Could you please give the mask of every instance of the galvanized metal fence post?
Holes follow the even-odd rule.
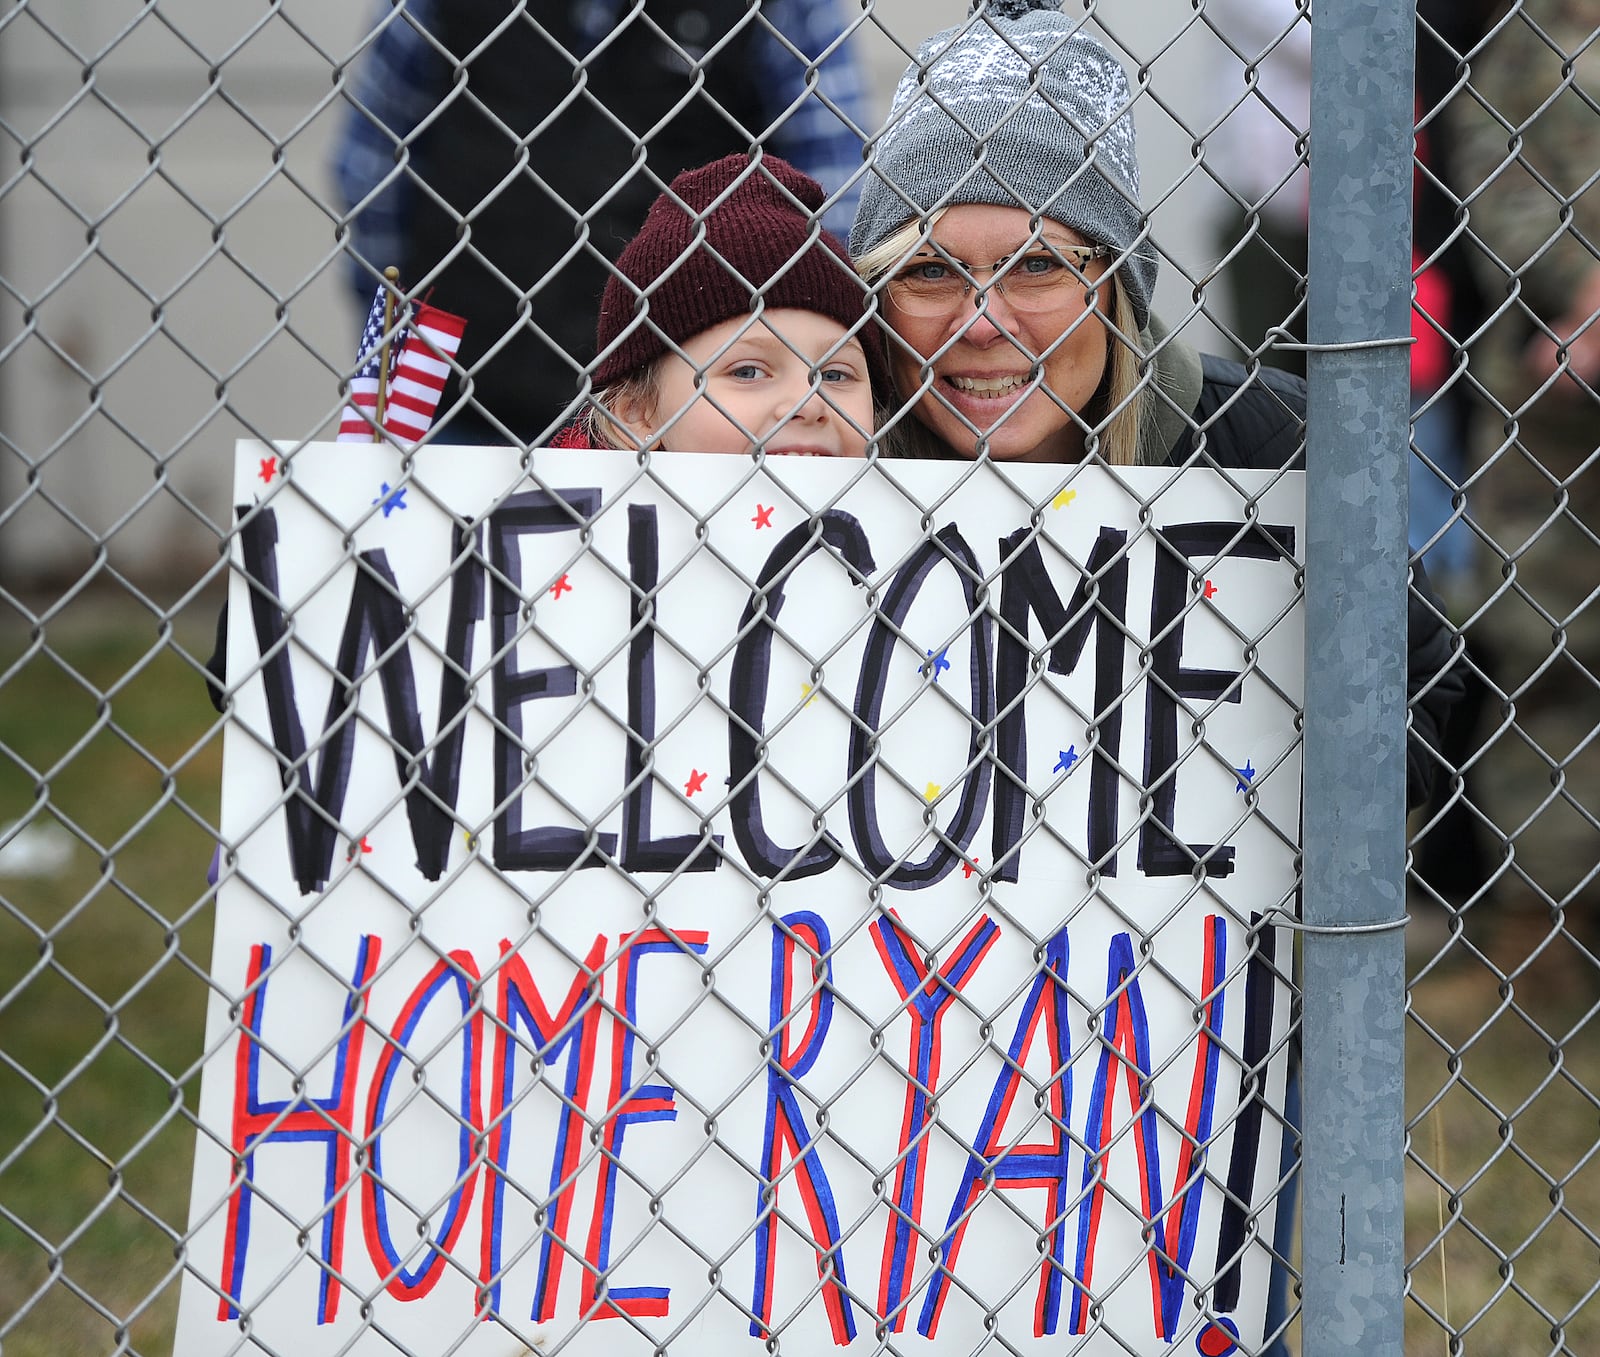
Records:
[[[1317,0],[1313,18],[1308,334],[1307,658],[1304,825],[1303,1357],[1397,1357],[1402,1352],[1404,1112],[1404,870],[1407,569],[1408,343],[1410,327],[1414,0]]]

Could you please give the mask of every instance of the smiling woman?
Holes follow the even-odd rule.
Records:
[[[900,81],[888,118],[874,141],[850,245],[857,270],[875,290],[885,325],[893,390],[904,404],[879,430],[878,444],[886,456],[1127,465],[1206,465],[1226,469],[1302,469],[1306,391],[1300,377],[1197,354],[1151,312],[1158,262],[1141,209],[1131,89],[1119,62],[1054,0],[979,0],[966,22],[924,41]],[[1408,794],[1413,806],[1426,797],[1442,722],[1464,688],[1451,663],[1450,634],[1418,564],[1410,610]]]
[[[902,78],[887,122],[876,139],[850,246],[859,272],[879,290],[896,390],[910,408],[883,440],[891,454],[1069,462],[1092,455],[1112,464],[1179,461],[1194,449],[1193,420],[1211,385],[1220,403],[1244,384],[1244,370],[1200,358],[1150,315],[1158,261],[1141,211],[1131,92],[1123,70],[1106,49],[1052,3],[1007,0],[926,41]],[[1256,425],[1250,436],[1267,465],[1283,465],[1296,451],[1304,394],[1270,376],[1246,396]]]
[[[1202,391],[1199,357],[1166,335],[1149,311],[1158,266],[1139,204],[1132,98],[1123,70],[1105,49],[1053,6],[1011,0],[925,42],[900,82],[888,121],[876,140],[851,243],[858,271],[879,290],[895,387],[910,409],[885,439],[889,452],[917,456],[989,456],[998,460],[1073,462],[1092,454],[1114,465],[1168,460]],[[1295,411],[1277,402],[1280,426],[1295,424]],[[1157,387],[1187,404],[1152,398]]]
[[[901,342],[893,345],[889,363],[896,388],[908,394],[925,389],[915,416],[947,445],[958,448],[980,436],[995,460],[1064,462],[1082,460],[1087,432],[1082,415],[1109,376],[1116,324],[1103,323],[1102,306],[1114,312],[1123,290],[1113,281],[1101,286],[1110,247],[1090,243],[1066,226],[1046,219],[1037,223],[1020,207],[963,204],[944,211],[925,235],[915,222],[887,242],[896,256],[909,244],[916,249],[889,277],[884,290],[888,321]],[[1124,403],[1124,425],[1136,424],[1137,404]],[[976,258],[998,261],[985,266],[965,263]]]

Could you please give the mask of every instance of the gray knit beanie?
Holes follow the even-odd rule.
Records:
[[[1118,273],[1142,328],[1147,322],[1157,271],[1156,254],[1143,232],[1130,89],[1123,69],[1105,48],[1059,11],[1061,0],[974,0],[968,20],[925,41],[899,82],[886,124],[870,146],[870,166],[849,240],[852,257],[859,258],[908,222],[948,206],[979,203],[1016,207],[1038,213],[1127,255]]]

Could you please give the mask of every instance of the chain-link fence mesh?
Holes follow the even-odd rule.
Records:
[[[251,983],[211,973],[218,891],[254,889],[219,810],[223,742],[241,712],[211,710],[206,671],[226,590],[243,576],[229,452],[236,441],[331,437],[351,382],[362,313],[389,263],[407,292],[469,317],[436,434],[463,442],[537,444],[582,407],[606,265],[677,168],[755,144],[808,165],[829,192],[822,220],[846,230],[864,181],[859,143],[879,128],[905,61],[964,5],[573,5],[560,15],[506,5],[153,3],[123,8],[18,0],[0,13],[0,827],[0,1351],[24,1353],[170,1351],[182,1285],[228,1289],[191,1249],[231,1196],[191,1203],[202,1067],[252,1024]],[[1600,1098],[1594,908],[1600,859],[1595,633],[1600,246],[1600,26],[1577,0],[1423,4],[1418,25],[1410,544],[1437,591],[1426,604],[1466,691],[1420,754],[1434,787],[1409,820],[1406,1233],[1406,1350],[1590,1354],[1600,1343]],[[1307,216],[1309,5],[1149,0],[1082,11],[1129,73],[1157,284],[1146,345],[1191,346],[1243,362],[1247,393],[1281,390],[1268,368],[1303,366]],[[1192,1011],[1192,1035],[1213,1037],[1283,1148],[1281,1178],[1240,1197],[1217,1164],[1199,1169],[1254,1251],[1258,1281],[1283,1290],[1264,1332],[1297,1351],[1301,1277],[1291,1231],[1297,1130],[1289,1016],[1254,1044],[1209,1007],[1206,984],[1142,959],[1132,969]],[[838,1224],[863,1343],[907,1349],[928,1284],[896,1292],[880,1216]],[[860,1027],[862,1089],[891,1072],[881,1112],[893,1138],[928,1079],[902,1035],[918,1011],[915,979],[891,1016],[850,1009],[846,986],[830,987],[840,1032]],[[520,1049],[554,1124],[575,1109],[584,1172],[632,1175],[617,1125],[574,1096],[548,1029],[538,1042],[481,999],[491,1029]],[[1067,1350],[1139,1351],[1103,1306],[1112,1291],[1155,1294],[1157,1265],[1179,1264],[1165,1237],[1120,1278],[1057,1267]],[[599,1255],[539,1218],[493,1267],[461,1244],[470,1285],[530,1263],[542,1236],[568,1258],[568,1295],[626,1285],[637,1245],[621,1233]],[[1293,946],[1200,870],[1197,897],[1228,923],[1228,965],[1291,992]],[[899,1193],[917,1136],[874,1157],[843,1133],[834,1139],[918,1252],[950,1244],[944,1206],[908,1212]],[[1186,1260],[1182,1348],[1221,1354],[1223,1261],[1213,1246]],[[593,1020],[634,1031],[617,949],[595,957],[533,923],[514,940],[560,949],[567,974],[602,973]],[[1024,650],[1030,692],[1045,685],[1045,642],[1004,610],[1001,562],[984,555],[958,617],[987,615]],[[382,1178],[358,1129],[307,1107],[320,1092],[283,1084],[275,1128],[344,1142],[358,1179]],[[1119,1044],[1120,990],[1063,984],[1088,1043],[1138,1074],[1140,1058]],[[984,1029],[969,1063],[986,1090],[1003,1071],[1020,994],[955,1009]],[[1217,735],[1220,703],[1174,694],[1200,726],[1180,763],[1247,782]],[[1161,800],[1134,759],[1102,769],[1134,806],[1116,841],[1130,854]],[[936,530],[960,505],[961,478],[925,498],[881,460],[867,473]],[[1093,1158],[1084,1124],[1050,1106],[1053,1078],[1011,1053],[1037,1118]],[[828,1231],[797,1194],[777,1210],[826,1304],[828,1268],[809,1251]],[[495,1351],[535,1332],[522,1296],[506,1327],[462,1325],[440,1350]],[[840,721],[852,709],[823,672],[848,646],[780,632],[818,670],[809,680]],[[911,970],[955,966],[977,914],[904,950]],[[1075,754],[1100,767],[1114,699],[1063,698],[1087,736]],[[646,1299],[617,1292],[644,1347],[696,1342],[681,1312],[656,1329]],[[951,715],[937,665],[966,623],[933,643],[902,629],[935,710]],[[500,1179],[530,1217],[567,1201],[546,1160],[538,1175]],[[898,955],[881,890],[853,915],[854,945]],[[1218,844],[1255,826],[1293,851],[1262,799],[1228,802]],[[661,1189],[657,1231],[694,1241],[699,1201]],[[641,617],[625,615],[608,654],[576,663],[587,680],[623,671]],[[654,779],[675,732],[664,720],[627,765],[630,786]],[[758,942],[817,965],[827,946],[791,920]],[[837,787],[786,790],[837,824],[857,772],[842,767]],[[1052,1269],[1044,1220],[1079,1230],[1077,1183],[1026,1229]],[[359,1326],[358,1351],[428,1351],[383,1318]],[[356,1001],[320,1051],[270,1053],[308,1072],[363,1026]],[[752,1202],[769,1169],[710,1128],[703,1142],[744,1174]],[[300,1220],[303,1256],[338,1279],[318,1244],[336,1213],[313,1206]],[[578,561],[564,545],[523,572],[530,599]],[[899,769],[893,793],[951,814],[951,796]],[[359,963],[309,951],[342,995],[363,993]],[[655,598],[619,541],[610,570],[622,597]],[[262,1350],[246,1315],[217,1325],[217,1351]],[[1050,559],[1112,580],[1115,558],[1087,559],[1038,535]],[[594,689],[613,736],[639,729],[626,697]],[[331,819],[347,875],[372,822]],[[560,806],[595,850],[609,806]],[[977,1325],[961,1342],[1028,1346],[1034,1330]],[[1112,1201],[1151,1237],[1162,1212],[1134,1191]],[[748,1272],[707,1289],[752,1319]],[[648,904],[664,889],[614,859],[606,870]],[[447,818],[454,834],[493,836],[493,807]],[[842,504],[789,477],[801,519]],[[961,839],[934,831],[867,881]],[[478,1136],[462,1163],[494,1160],[482,1123],[433,1101]],[[1017,521],[1039,520],[1069,485],[1064,471]],[[1029,1254],[1010,1285],[1031,1307],[1040,1265]],[[777,1008],[740,1019],[753,1040],[782,1029]],[[760,595],[755,566],[724,554],[715,564]],[[1162,1145],[1203,1146],[1181,1109]],[[1299,779],[1297,749],[1250,774]],[[395,1268],[415,1280],[433,1256],[419,1243]],[[1278,618],[1232,639],[1253,658]],[[1145,1075],[1188,1080],[1190,1050]],[[980,1139],[952,1121],[940,1131],[964,1154]],[[1186,408],[1178,447],[1213,421]],[[540,1332],[548,1351],[577,1340],[557,1323]],[[344,1322],[369,1301],[349,1274]],[[485,590],[515,581],[484,554]],[[1241,492],[1256,518],[1273,478]],[[779,917],[748,871],[761,922]],[[732,499],[686,510],[707,525]],[[563,796],[547,767],[527,784]],[[727,1259],[693,1244],[711,1275]]]

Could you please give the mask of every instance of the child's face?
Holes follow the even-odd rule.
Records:
[[[658,361],[659,406],[651,418],[630,420],[644,439],[666,450],[746,454],[762,441],[768,453],[842,457],[862,457],[873,425],[872,392],[862,344],[833,319],[801,309],[781,308],[765,312],[762,323],[738,316],[704,331],[682,346],[687,359],[671,352]],[[699,373],[704,373],[704,393],[697,390]]]

